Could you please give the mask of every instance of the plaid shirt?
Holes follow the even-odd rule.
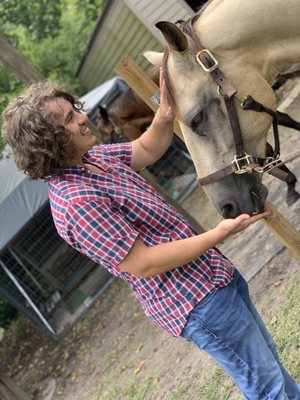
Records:
[[[192,262],[161,274],[141,279],[131,274],[121,270],[118,266],[126,256],[138,236],[147,247],[194,236],[195,232],[184,218],[170,205],[137,173],[129,167],[131,159],[131,143],[122,144],[96,146],[84,156],[84,160],[100,168],[107,173],[98,174],[80,166],[75,166],[65,169],[62,174],[49,180],[49,189],[50,201],[54,222],[60,236],[70,245],[130,284],[145,313],[174,336],[180,335],[189,314],[196,304],[208,294],[228,284],[232,279],[234,267],[217,249],[211,249]]]

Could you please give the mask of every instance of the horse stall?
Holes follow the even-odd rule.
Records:
[[[58,235],[54,226],[51,215],[46,184],[41,180],[31,181],[22,173],[18,170],[12,158],[8,157],[0,160],[0,214],[1,224],[0,247],[0,268],[1,272],[0,289],[0,296],[6,300],[34,323],[40,329],[56,339],[67,333],[112,280],[111,275],[102,268],[67,245]]]

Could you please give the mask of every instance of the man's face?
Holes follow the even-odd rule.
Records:
[[[81,162],[81,157],[96,144],[96,137],[92,133],[87,126],[87,122],[88,120],[87,116],[77,111],[73,108],[72,104],[62,97],[58,97],[53,100],[49,101],[46,106],[48,111],[57,115],[57,122],[66,128],[70,132],[71,138],[71,142],[76,150],[72,162],[78,163]]]

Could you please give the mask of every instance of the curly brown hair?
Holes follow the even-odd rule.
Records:
[[[83,106],[76,97],[64,90],[62,86],[45,81],[30,86],[24,94],[18,97],[7,106],[2,115],[2,119],[3,123],[2,128],[5,141],[11,146],[17,166],[22,170],[32,179],[45,178],[43,177],[58,175],[62,169],[66,167],[72,158],[74,150],[70,140],[70,134],[65,127],[59,124],[57,116],[48,112],[45,107],[48,102],[58,97],[62,97],[71,103],[74,109],[78,111],[83,109]]]

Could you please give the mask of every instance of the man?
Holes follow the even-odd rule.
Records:
[[[300,394],[298,386],[279,362],[274,343],[257,313],[249,296],[247,284],[229,260],[214,247],[229,236],[241,231],[260,219],[268,216],[267,212],[252,216],[243,214],[236,218],[222,221],[216,228],[198,235],[181,215],[172,207],[136,172],[158,160],[172,142],[174,113],[168,102],[165,83],[161,74],[161,100],[159,108],[150,127],[142,136],[130,143],[96,146],[96,140],[87,126],[87,117],[81,113],[82,107],[73,96],[63,90],[48,83],[34,85],[8,106],[3,115],[3,128],[6,139],[13,149],[17,165],[33,179],[44,177],[48,182],[52,214],[58,232],[70,245],[130,284],[146,315],[175,336],[182,336],[206,351],[230,374],[247,399],[300,399]]]

